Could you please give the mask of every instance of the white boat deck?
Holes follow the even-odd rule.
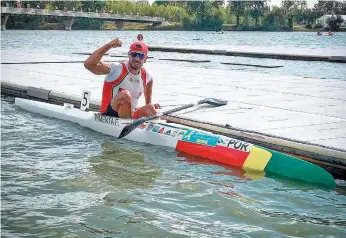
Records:
[[[227,106],[217,108],[205,107],[198,109],[191,109],[179,115],[189,118],[206,121],[260,132],[318,144],[346,150],[346,80],[337,80],[306,78],[294,76],[284,76],[226,70],[210,69],[191,67],[172,66],[169,62],[164,62],[153,59],[146,64],[154,76],[154,85],[153,102],[157,102],[162,105],[194,102],[204,97],[216,97],[230,101]],[[90,90],[92,99],[100,100],[104,76],[96,76],[86,70],[82,63],[72,63],[68,64],[49,64],[1,65],[1,80],[25,86],[39,87],[72,95],[80,96],[83,90]],[[10,54],[2,52],[2,62],[46,61],[83,60],[88,56],[76,55],[70,57],[58,56],[45,56],[34,54],[25,56],[14,53]],[[121,60],[125,58],[108,58],[104,59]]]

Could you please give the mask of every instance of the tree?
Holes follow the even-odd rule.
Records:
[[[73,9],[77,10],[82,8],[83,4],[82,1],[64,1],[64,7],[65,7],[70,11],[74,10]]]
[[[156,1],[152,2],[158,6],[162,6],[160,5],[167,6],[170,4],[170,1],[158,0],[154,0]]]
[[[326,14],[346,14],[346,1],[341,2],[341,1],[332,0],[332,1],[319,0],[317,4],[315,4],[313,10],[318,13],[318,17],[320,17]]]
[[[178,6],[182,7],[186,6],[186,1],[172,0],[165,1],[163,0],[155,0],[154,3],[159,6],[163,5],[164,6],[173,6],[177,7]]]
[[[40,8],[44,8],[44,5],[45,1],[26,1],[24,2],[23,0],[24,5],[28,6],[29,3],[30,7],[31,8],[35,8],[39,7]]]
[[[283,2],[282,0],[282,7],[284,11],[288,21],[288,26],[291,28],[293,28],[293,17],[294,19],[293,9],[295,5],[295,2],[293,1],[288,0],[284,0]]]
[[[206,12],[206,16],[204,26],[205,29],[210,29],[215,30],[217,31],[222,30],[222,25],[225,21],[226,17],[225,15],[225,11],[221,8],[217,7],[214,7],[210,5],[207,11]]]
[[[224,0],[212,0],[212,6],[216,8],[222,7],[224,4]]]
[[[249,3],[250,5],[250,13],[251,17],[255,19],[255,25],[258,25],[258,20],[260,16],[263,16],[264,12],[265,5],[265,1],[253,1]]]
[[[212,30],[218,30],[222,29],[222,25],[225,20],[225,12],[223,8],[218,5],[223,1],[203,0],[197,1],[186,1],[186,8],[179,8],[187,11],[184,16],[178,19],[183,19],[183,24],[185,29],[192,29],[197,30],[195,29]]]
[[[147,0],[138,0],[137,3],[138,4],[146,5],[150,5],[149,1]]]
[[[346,1],[343,1],[341,5],[340,9],[341,10],[337,13],[341,15],[346,15]]]
[[[199,0],[195,1],[187,1],[186,5],[188,13],[192,15],[196,15],[201,14],[201,9],[202,11],[201,7],[202,9],[203,0]]]
[[[187,1],[187,10],[190,15],[193,16],[192,19],[194,18],[198,26],[204,28],[205,21],[206,17],[206,12],[208,7],[206,6],[208,3],[208,1],[198,0],[200,1]]]
[[[133,14],[137,13],[137,9],[141,6],[147,6],[145,5],[140,4],[138,5],[134,3],[136,2],[126,1],[109,1],[106,8],[109,12],[119,14]],[[91,11],[94,9],[88,6],[91,10]],[[154,4],[152,4],[155,6],[158,6]]]
[[[246,2],[245,2],[242,0],[228,0],[228,4],[230,8],[231,13],[234,13],[236,17],[236,25],[238,26],[240,22],[240,17],[243,16],[243,15],[245,11]]]
[[[82,3],[82,7],[84,10],[85,11],[96,12],[96,9],[99,12],[104,9],[106,9],[107,3],[106,1],[100,1],[95,0],[91,1],[81,1]],[[69,1],[62,1],[66,3]],[[118,2],[119,4],[119,1]]]
[[[264,17],[263,20],[264,27],[268,30],[272,31],[275,30],[279,30],[286,27],[286,22],[284,13],[282,9],[274,6],[271,12],[267,12]]]
[[[293,27],[293,20],[294,18],[305,5],[306,7],[306,1],[304,0],[299,1],[289,0],[283,0],[282,3],[282,7],[287,19],[288,23],[288,27],[292,29]]]
[[[317,17],[317,13],[312,10],[313,9],[309,9],[305,8],[307,9],[299,10],[297,13],[294,18],[295,22],[299,23],[300,24],[305,24],[310,28],[311,28]]]
[[[341,23],[344,21],[342,17],[340,15],[334,16],[334,15],[331,17],[327,18],[326,23],[327,23],[330,30],[333,31],[338,31],[340,28]]]

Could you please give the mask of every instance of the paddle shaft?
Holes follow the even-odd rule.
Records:
[[[180,107],[176,108],[163,112],[151,116],[140,118],[125,126],[118,137],[119,139],[129,134],[130,133],[141,124],[147,121],[155,119],[160,117],[164,115],[166,115],[183,110],[200,104],[206,103],[210,103],[210,99],[203,99],[195,103],[187,104]]]
[[[174,107],[178,106],[187,105],[182,103],[180,104],[170,104],[166,105],[166,104],[161,105],[160,103],[160,108],[171,107],[175,106]]]
[[[202,104],[207,100],[204,99],[202,100],[201,100],[196,103],[192,103],[184,105],[180,107],[176,108],[160,113],[156,114],[152,116],[146,117],[147,120],[150,120],[155,119],[164,115],[166,115],[183,110],[197,105]]]

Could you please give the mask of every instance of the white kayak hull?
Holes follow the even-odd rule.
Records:
[[[193,128],[172,123],[168,123],[161,120],[157,120],[144,123],[123,138],[128,140],[162,146],[171,147],[180,152],[207,159],[216,162],[231,166],[240,167],[247,171],[262,171],[275,173],[283,176],[326,185],[331,186],[335,186],[335,181],[331,175],[323,169],[306,161],[281,153],[232,138],[203,131]],[[15,105],[25,110],[46,116],[76,123],[80,125],[91,129],[100,133],[118,138],[122,130],[133,119],[122,119],[101,115],[100,113],[89,111],[83,111],[79,109],[19,98],[15,98]]]
[[[121,131],[126,125],[128,123],[132,121],[131,119],[121,119],[100,115],[99,113],[90,111],[82,111],[78,109],[74,108],[66,108],[62,106],[40,102],[27,100],[20,98],[15,98],[15,105],[20,107],[28,111],[36,113],[42,115],[67,121],[73,122],[101,133],[107,135],[118,137]],[[162,134],[156,133],[147,133],[147,131],[142,129],[136,128],[135,130],[124,138],[130,140],[138,142],[148,143],[156,145],[172,147],[175,148],[178,140],[178,138],[171,136],[170,137],[166,136],[162,140]]]

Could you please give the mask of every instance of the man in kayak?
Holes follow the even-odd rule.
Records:
[[[101,106],[100,111],[104,115],[122,118],[134,118],[134,119],[153,115],[157,113],[156,109],[160,106],[157,104],[154,105],[151,103],[152,95],[153,80],[150,73],[143,65],[146,61],[148,53],[148,48],[146,44],[140,41],[132,43],[128,54],[129,58],[127,62],[115,62],[110,64],[100,61],[106,52],[113,48],[122,47],[122,42],[117,38],[107,44],[96,50],[84,63],[85,68],[97,75],[106,75],[104,81]],[[145,104],[143,107],[136,108],[139,98],[144,92]]]

